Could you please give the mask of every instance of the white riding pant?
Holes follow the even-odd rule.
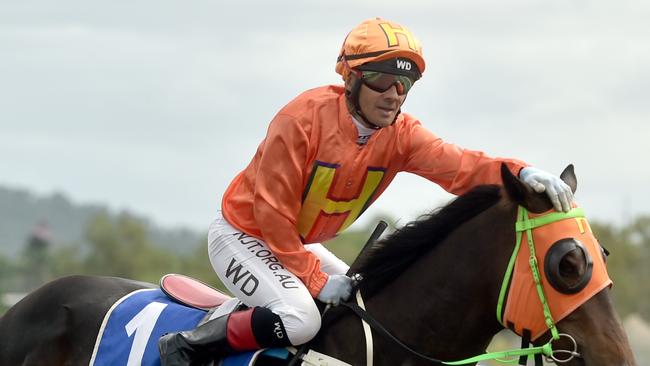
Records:
[[[242,232],[230,225],[218,211],[218,217],[209,227],[208,242],[209,258],[215,271],[228,290],[245,304],[251,307],[258,306],[268,308],[281,318],[290,341],[294,346],[305,343],[316,335],[321,325],[321,316],[312,296],[299,278],[284,268],[279,261],[268,248],[265,242]],[[345,274],[349,266],[320,244],[306,244],[305,248],[316,255],[321,260],[321,270],[328,274]]]

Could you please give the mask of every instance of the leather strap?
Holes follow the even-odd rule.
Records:
[[[373,366],[373,357],[374,351],[373,346],[372,331],[370,325],[362,318],[361,320],[365,337],[366,345],[366,361],[367,359],[366,366]],[[356,295],[356,299],[358,304],[361,309],[365,311],[365,305],[360,291],[357,289]]]

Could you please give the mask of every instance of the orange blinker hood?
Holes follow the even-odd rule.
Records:
[[[520,205],[516,226],[517,243],[507,269],[501,290],[497,310],[497,318],[499,322],[521,336],[528,330],[533,341],[551,328],[555,332],[554,325],[606,287],[611,286],[612,282],[608,275],[601,247],[594,236],[582,210],[576,207],[567,213],[550,211],[539,214],[530,213]],[[584,280],[580,288],[567,291],[563,289],[558,290],[548,266],[553,267],[559,260],[553,251],[559,249],[557,244],[569,242],[572,249],[581,247],[587,262],[592,262],[591,267],[587,263]],[[534,275],[535,270],[540,276]],[[565,255],[569,250],[563,250]]]

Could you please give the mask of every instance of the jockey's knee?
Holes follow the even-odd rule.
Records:
[[[321,324],[321,315],[314,301],[310,299],[311,300],[300,305],[302,306],[283,307],[273,310],[281,318],[290,342],[295,346],[306,343],[314,337],[319,331]]]

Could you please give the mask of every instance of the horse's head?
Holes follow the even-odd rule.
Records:
[[[504,189],[508,195],[519,207],[517,227],[517,249],[510,263],[501,293],[498,317],[503,324],[523,336],[528,336],[537,344],[543,344],[559,333],[568,334],[553,342],[553,349],[573,350],[575,338],[579,355],[562,364],[599,366],[636,365],[621,323],[613,307],[609,292],[611,284],[605,266],[605,256],[602,248],[595,238],[581,210],[577,206],[567,214],[553,212],[551,203],[546,194],[538,194],[516,177],[504,166],[502,170]],[[575,192],[577,184],[573,166],[569,165],[561,175],[561,179]],[[537,259],[537,264],[530,263],[532,249]],[[559,359],[571,358],[569,354],[556,354]],[[535,270],[539,273],[539,286],[535,284]],[[548,303],[546,316],[542,302],[542,298]]]

